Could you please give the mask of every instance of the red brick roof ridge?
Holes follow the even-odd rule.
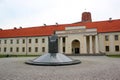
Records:
[[[34,36],[47,36],[52,35],[54,31],[63,30],[65,30],[65,27],[76,26],[86,26],[86,28],[97,28],[98,32],[116,32],[116,31],[120,32],[120,19],[116,19],[114,20],[99,21],[93,22],[80,22],[69,24],[64,24],[52,25],[40,26],[30,27],[24,28],[12,29],[4,30],[0,30],[0,38],[4,38],[15,37],[25,37],[29,36],[27,37]]]

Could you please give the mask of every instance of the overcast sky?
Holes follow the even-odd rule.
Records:
[[[76,22],[81,21],[81,16],[82,12],[87,11],[92,13],[92,19],[93,21],[97,21],[108,20],[111,16],[113,20],[114,19],[120,19],[120,0],[0,0],[0,28],[4,29],[8,29],[16,27],[19,28],[20,26],[25,27],[42,26],[43,24],[52,25],[56,23],[56,22],[59,24],[69,23],[73,23]]]

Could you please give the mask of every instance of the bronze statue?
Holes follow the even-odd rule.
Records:
[[[24,63],[32,65],[47,66],[54,66],[69,65],[81,63],[80,60],[74,60],[61,53],[58,53],[58,37],[55,33],[54,35],[48,37],[48,42],[49,40],[48,44],[49,42],[48,47],[49,45],[48,49],[49,47],[48,51],[49,52],[39,57],[32,60],[29,60]]]

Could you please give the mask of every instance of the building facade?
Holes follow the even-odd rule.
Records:
[[[70,24],[65,24],[47,25],[34,27],[24,28],[17,28],[6,30],[0,30],[0,54],[4,54],[21,55],[40,55],[46,53],[48,53],[48,37],[52,35],[55,31],[55,33],[58,37],[58,49],[60,53],[69,54],[67,55],[80,54],[86,54],[84,55],[90,54],[94,55],[99,54],[120,54],[120,19],[114,20],[108,19],[110,20],[93,22],[92,23],[91,14],[90,12],[83,12],[81,22],[78,22]]]

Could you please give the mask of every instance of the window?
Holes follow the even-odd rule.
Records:
[[[4,46],[4,52],[8,51],[7,50],[6,46],[5,48]]]
[[[42,52],[45,52],[45,47],[42,47]]]
[[[23,47],[22,50],[22,52],[25,52],[25,47]]]
[[[13,44],[13,40],[10,40],[10,43]]]
[[[13,48],[11,46],[10,51],[11,52],[13,52]]]
[[[65,52],[65,47],[63,47],[63,52]]]
[[[31,47],[30,46],[28,50],[29,50],[30,53],[31,51]]]
[[[22,43],[24,44],[25,43],[25,39],[23,39]]]
[[[109,50],[109,46],[106,46],[106,52],[110,51]]]
[[[29,43],[33,42],[31,41],[33,40],[29,39]]]
[[[115,51],[119,51],[119,45],[116,45],[115,47]]]
[[[116,35],[114,36],[115,40],[119,40],[118,37],[118,35]]]
[[[38,43],[38,39],[35,39],[35,43]]]
[[[105,35],[105,41],[108,41],[109,40],[109,36],[107,35]]]
[[[65,37],[63,37],[63,41],[65,44]]]
[[[38,52],[38,47],[35,47],[35,52]]]
[[[17,39],[17,44],[19,44],[19,39]]]
[[[45,39],[42,39],[42,43],[45,43]]]
[[[4,43],[7,44],[7,40],[4,40]]]
[[[19,47],[17,47],[16,50],[16,52],[19,52]]]

